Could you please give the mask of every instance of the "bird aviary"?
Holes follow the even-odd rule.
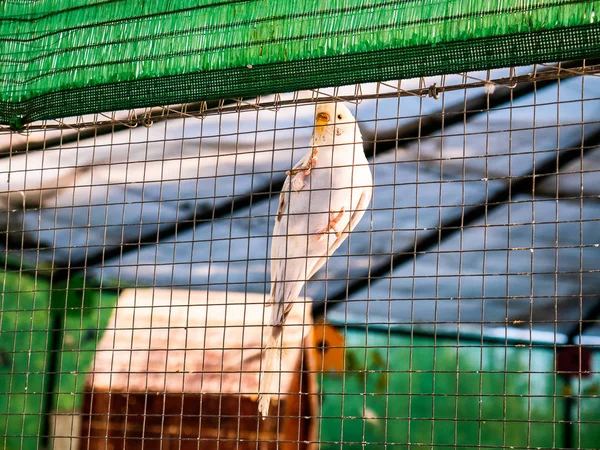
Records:
[[[4,449],[416,449],[510,449],[599,448],[600,438],[600,60],[599,1],[538,0],[402,1],[345,0],[148,2],[128,0],[3,1],[0,14],[0,442]],[[317,113],[330,106],[349,113],[354,134],[348,145],[367,158],[373,193],[361,219],[304,287],[286,319],[270,408],[263,418],[257,407],[265,368],[263,352],[271,321],[271,267],[283,262],[270,254],[285,200],[294,196],[286,177],[314,178],[315,137],[337,119]],[[309,210],[288,222],[294,225],[309,217]],[[308,151],[312,157],[292,169]]]

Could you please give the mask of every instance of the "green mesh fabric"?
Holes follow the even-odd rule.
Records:
[[[16,126],[30,121],[104,111],[254,95],[356,83],[600,56],[600,30],[595,13],[600,1],[534,0],[419,0],[390,1],[372,0],[297,0],[291,1],[255,0],[145,1],[133,0],[42,0],[2,2],[0,22],[0,122]]]

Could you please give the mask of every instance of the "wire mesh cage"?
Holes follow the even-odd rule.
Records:
[[[4,449],[503,449],[599,448],[600,438],[600,228],[600,61],[600,28],[594,14],[600,2],[543,0],[374,2],[370,0],[270,2],[161,2],[46,0],[6,2],[0,15],[0,441]]]
[[[33,123],[20,133],[3,128],[1,160],[3,215],[2,334],[3,438],[6,448],[29,448],[54,442],[54,448],[290,448],[317,446],[321,448],[596,448],[600,434],[600,400],[598,396],[598,218],[598,64],[580,61],[349,86],[333,89],[131,111]],[[346,104],[358,122],[373,178],[373,197],[363,219],[305,287],[285,325],[282,361],[273,405],[266,421],[257,413],[258,377],[270,311],[264,303],[270,288],[270,246],[286,173],[308,151],[317,104]]]

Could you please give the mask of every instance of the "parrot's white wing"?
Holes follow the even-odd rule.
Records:
[[[311,152],[309,151],[299,160],[289,173],[284,182],[280,195],[276,217],[276,221],[273,232],[274,237],[285,233],[288,231],[280,229],[284,223],[281,219],[285,211],[286,206],[289,202],[291,180],[293,176],[292,173],[304,165],[311,156]],[[277,273],[283,268],[276,264],[271,264],[271,276],[272,284],[271,295],[266,305],[269,306],[274,302],[275,295],[276,280],[281,279],[283,274]],[[285,252],[279,257],[284,258],[285,256]],[[287,227],[287,220],[284,225]]]
[[[363,189],[358,202],[347,224],[342,233],[329,247],[326,254],[318,260],[309,273],[307,279],[310,279],[324,264],[327,260],[344,241],[347,237],[349,233],[353,230],[364,214],[370,202],[372,194],[372,187],[367,187]]]

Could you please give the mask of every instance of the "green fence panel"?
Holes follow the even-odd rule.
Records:
[[[36,276],[33,272],[0,272],[0,433],[2,437],[0,448],[11,450],[39,448],[41,443],[52,431],[49,426],[51,413],[78,413],[82,405],[85,379],[89,372],[95,350],[116,303],[118,291],[111,289],[101,289],[95,284],[80,277],[70,280],[68,284],[52,287],[48,278]]]
[[[564,417],[563,399],[556,395],[562,391],[563,381],[554,375],[554,351],[547,348],[525,348],[509,344],[482,345],[473,341],[460,341],[429,337],[413,337],[403,334],[351,329],[346,332],[346,374],[327,373],[322,378],[322,418],[320,428],[321,449],[339,449],[342,441],[345,449],[360,449],[409,448],[409,443],[419,448],[453,449],[460,448],[555,448],[563,445],[563,425],[559,423]]]
[[[0,122],[10,123],[16,128],[29,121],[103,111],[278,92],[517,65],[600,56],[600,28],[596,16],[600,1],[544,0],[422,0],[400,1],[359,0],[288,1],[206,0],[191,3],[185,0],[159,1],[117,0],[86,2],[79,0],[41,0],[34,2],[3,2],[0,20]]]
[[[27,449],[34,449],[38,446],[39,436],[46,432],[46,406],[45,395],[51,391],[47,375],[49,354],[47,350],[52,346],[52,334],[47,331],[50,327],[49,304],[49,283],[44,279],[38,279],[34,276],[12,273],[0,273],[0,437],[0,447],[10,450]]]
[[[577,422],[572,425],[574,426],[572,448],[583,448],[596,449],[600,448],[600,352],[595,352],[592,359],[592,372],[589,376],[580,379],[576,378],[572,379],[570,385],[569,393],[575,396],[571,417]]]

